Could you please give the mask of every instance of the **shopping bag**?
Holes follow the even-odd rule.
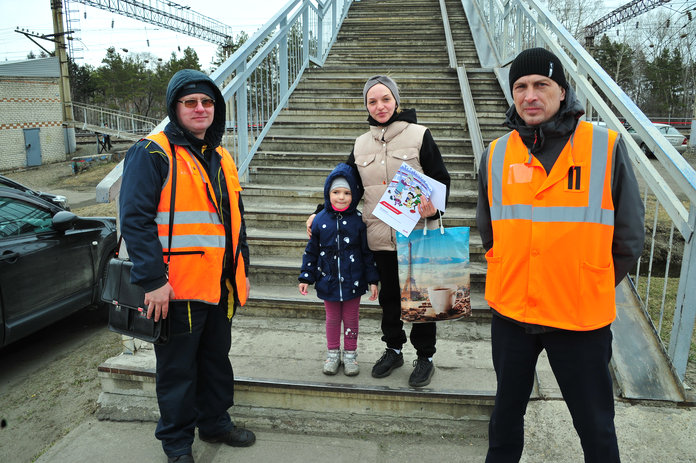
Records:
[[[398,271],[401,290],[401,320],[411,322],[428,322],[444,320],[452,320],[471,315],[469,241],[470,227],[445,228],[441,227],[435,230],[415,230],[407,237],[397,232]]]

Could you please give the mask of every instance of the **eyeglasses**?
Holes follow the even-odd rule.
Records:
[[[205,108],[209,108],[214,106],[216,100],[210,99],[204,99],[200,100],[194,99],[190,99],[186,100],[178,100],[178,103],[182,103],[186,108],[192,109],[197,107],[199,102]]]

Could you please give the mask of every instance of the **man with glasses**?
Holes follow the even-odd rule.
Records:
[[[251,431],[235,426],[226,410],[233,405],[234,374],[228,357],[231,344],[231,319],[237,307],[245,304],[249,291],[248,269],[249,257],[237,169],[228,151],[220,145],[225,131],[225,104],[221,92],[211,79],[200,71],[182,69],[171,78],[166,94],[169,121],[164,130],[137,142],[126,154],[119,202],[121,229],[133,267],[130,279],[144,289],[148,317],[169,318],[171,332],[168,344],[154,346],[156,357],[156,391],[161,415],[155,434],[170,462],[193,462],[192,445],[196,426],[202,441],[224,443],[237,447],[251,446],[256,440]],[[170,213],[173,217],[171,244],[169,238]]]

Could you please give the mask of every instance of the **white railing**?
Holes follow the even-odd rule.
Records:
[[[124,133],[134,135],[137,139],[148,134],[156,127],[160,120],[139,115],[110,109],[83,103],[73,102],[73,116],[77,127],[90,130],[95,130],[95,128],[100,128],[102,132],[117,135]]]
[[[222,143],[234,157],[241,177],[245,179],[249,164],[270,127],[280,112],[286,105],[291,94],[299,82],[303,73],[311,63],[322,66],[353,0],[291,0],[255,34],[250,38],[210,76],[220,86],[227,105],[227,131]],[[117,197],[122,169],[122,162],[97,186],[97,201],[108,202]],[[152,132],[161,131],[169,120],[165,119]]]
[[[487,47],[496,66],[503,89],[507,89],[507,74],[504,67],[521,51],[529,47],[542,46],[550,50],[560,58],[579,97],[586,107],[586,119],[601,120],[610,128],[620,132],[627,146],[634,169],[645,186],[647,256],[639,261],[633,282],[637,288],[645,311],[650,316],[678,376],[683,380],[689,358],[696,315],[696,253],[693,237],[696,226],[696,172],[664,137],[657,130],[646,116],[590,55],[548,10],[535,0],[475,0],[462,2],[464,8],[475,8],[486,29],[482,36],[487,43],[480,46]],[[621,121],[632,126],[657,158],[656,166],[647,158]],[[670,265],[681,264],[679,276],[670,278]],[[671,283],[675,283],[676,291],[670,291]],[[662,172],[669,176],[669,180],[664,179]]]

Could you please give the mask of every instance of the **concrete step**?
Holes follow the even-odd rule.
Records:
[[[346,121],[327,120],[323,121],[300,121],[296,122],[292,121],[276,121],[269,133],[270,136],[285,135],[300,135],[305,134],[315,136],[338,136],[347,135],[355,137],[367,131],[368,126],[362,121],[357,120],[353,121]],[[468,130],[464,124],[448,122],[433,122],[427,126],[436,140],[440,138],[468,138]]]
[[[301,187],[311,187],[323,184],[327,176],[333,168],[328,167],[324,168],[303,168],[299,167],[291,170],[284,167],[279,167],[256,165],[252,164],[249,169],[249,183],[256,183],[274,185],[287,185],[290,180],[294,186]],[[477,184],[475,178],[475,174],[472,167],[466,171],[458,172],[449,172],[452,183],[451,188],[456,189],[477,189]],[[349,152],[350,148],[345,152]]]
[[[290,256],[294,259],[299,256],[300,261],[307,244],[308,238],[305,229],[267,229],[247,228],[247,238],[250,249],[250,253],[254,261],[257,257],[265,259],[284,258]],[[479,235],[475,231],[470,238],[470,257],[471,261],[480,262],[484,262],[484,252]],[[299,264],[297,270],[299,273]]]
[[[248,183],[243,183],[242,197],[244,202],[245,208],[249,209],[266,207],[270,205],[277,208],[299,207],[305,209],[308,214],[313,211],[318,204],[323,204],[324,200],[323,191],[323,184],[307,187],[299,188],[295,186]],[[451,188],[448,204],[448,208],[475,208],[478,197],[477,191]],[[336,163],[345,161],[345,155],[336,155]],[[332,162],[329,166],[335,166]]]
[[[366,318],[361,319],[358,360],[363,371],[356,377],[323,375],[321,371],[326,350],[323,320],[249,315],[253,310],[241,309],[233,321],[231,360],[235,373],[235,409],[248,407],[266,412],[300,411],[297,425],[302,429],[306,419],[327,410],[354,416],[354,426],[365,429],[389,416],[399,418],[392,431],[400,429],[412,420],[432,420],[455,424],[460,428],[485,429],[495,391],[495,375],[490,364],[487,317],[475,315],[472,319],[438,323],[438,352],[434,359],[436,371],[429,386],[419,389],[410,388],[407,384],[415,354],[410,346],[404,349],[405,365],[383,379],[371,378],[370,371],[372,364],[383,352],[378,319]],[[123,419],[136,414],[143,420],[157,420],[156,400],[154,393],[154,353],[146,348],[133,355],[124,355],[111,359],[99,366],[99,376],[102,383],[99,414],[101,418]]]
[[[314,211],[315,207],[308,208],[306,203],[287,205],[280,207],[274,205],[270,201],[253,207],[249,206],[245,208],[245,221],[248,227],[271,230],[305,230],[305,223],[310,213]],[[475,227],[475,208],[472,204],[471,207],[449,207],[443,217],[443,225],[447,227],[464,226]]]
[[[296,288],[300,271],[303,251],[305,247],[298,247],[290,250],[298,253],[294,255],[254,256],[249,267],[249,279],[253,287],[262,286],[266,286],[285,287],[289,292]],[[478,262],[472,262],[470,265],[471,279],[471,290],[478,292],[483,293],[485,281],[485,264]],[[482,255],[481,251],[478,255]]]
[[[348,154],[353,148],[356,136],[364,132],[364,126],[362,131],[351,136],[304,136],[296,134],[284,135],[276,135],[270,132],[265,137],[260,147],[260,150],[267,151],[278,151],[285,150],[289,152],[336,152],[343,151]],[[438,137],[436,142],[441,152],[452,153],[471,153],[469,138],[458,138]]]
[[[297,153],[282,151],[265,151],[261,152],[257,152],[254,157],[254,166],[295,167],[335,167],[338,163],[346,161],[347,157],[346,153]],[[449,171],[464,171],[471,170],[473,165],[473,155],[461,154],[443,154],[443,160]]]

